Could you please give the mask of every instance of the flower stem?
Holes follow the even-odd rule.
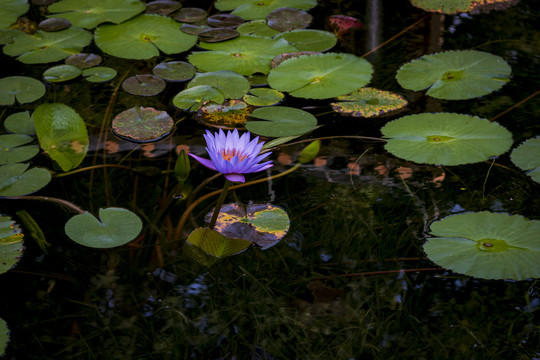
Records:
[[[225,199],[228,190],[231,184],[231,181],[227,180],[226,180],[223,188],[221,192],[220,196],[214,209],[213,214],[211,220],[209,224],[209,229],[212,230],[215,226],[219,213]]]

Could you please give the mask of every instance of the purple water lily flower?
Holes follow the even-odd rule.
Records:
[[[190,153],[189,155],[206,167],[224,174],[225,178],[233,182],[245,182],[245,178],[242,174],[261,171],[273,166],[271,161],[258,163],[271,154],[270,152],[259,155],[264,142],[258,143],[259,136],[250,141],[250,133],[247,132],[240,136],[237,130],[227,132],[226,136],[221,128],[218,133],[213,134],[208,131],[203,135],[207,144],[206,148],[211,160],[205,159]]]

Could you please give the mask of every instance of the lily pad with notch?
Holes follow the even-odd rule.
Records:
[[[43,74],[44,80],[55,83],[56,82],[62,82],[71,80],[76,78],[81,75],[82,71],[79,67],[71,65],[57,65],[46,70]]]
[[[278,103],[283,100],[284,94],[276,90],[267,88],[251,88],[248,94],[243,97],[244,101],[249,104],[255,106],[269,106],[274,105]]]
[[[22,163],[14,163],[16,164],[11,164],[0,166],[0,196],[21,196],[30,194],[35,192],[46,186],[51,181],[51,174],[47,169],[36,167],[28,169],[30,164]]]
[[[416,91],[421,91],[427,89],[426,94],[434,98],[450,100],[463,100],[483,96],[501,88],[510,78],[511,68],[501,57],[485,52],[473,50],[465,50],[463,51],[449,51],[427,55],[403,65],[397,72],[396,79],[402,87]]]
[[[401,95],[386,91],[373,88],[361,88],[349,94],[340,96],[336,99],[342,102],[331,103],[333,110],[344,115],[355,117],[374,117],[401,109],[408,104],[407,100]]]
[[[249,81],[246,78],[234,71],[226,70],[219,70],[221,71],[201,73],[197,74],[194,79],[187,84],[187,88],[203,85],[211,86],[221,91],[226,99],[237,99],[241,98],[246,94],[250,87]]]
[[[326,51],[334,47],[337,42],[337,37],[333,34],[327,31],[310,29],[303,29],[299,30],[294,30],[278,34],[274,38],[278,39],[283,38],[298,49],[300,51],[321,52]]]
[[[313,19],[311,15],[305,11],[300,9],[287,7],[283,7],[272,11],[266,17],[267,23],[270,28],[277,30],[281,32],[294,30],[297,29],[303,29],[309,26]]]
[[[139,74],[126,79],[122,84],[122,88],[127,92],[134,95],[145,96],[153,96],[158,94],[164,90],[166,86],[165,81],[160,77],[148,74]]]
[[[430,260],[443,267],[459,273],[486,279],[504,279],[523,280],[529,278],[540,278],[540,239],[538,235],[540,231],[540,221],[527,219],[520,215],[513,215],[483,211],[481,212],[452,215],[430,224],[430,234],[435,237],[428,238],[424,246],[424,250]]]
[[[16,101],[21,104],[29,103],[39,99],[45,94],[46,90],[45,85],[40,81],[30,77],[22,76],[11,76],[0,79],[0,105],[13,105]]]
[[[215,4],[214,4],[217,9],[221,11],[233,11],[230,13],[236,15],[248,20],[265,19],[268,14],[277,9],[285,7],[308,10],[317,5],[317,0],[267,0],[263,1],[243,0],[217,0]]]
[[[495,122],[474,116],[452,113],[424,113],[405,116],[390,122],[381,129],[384,138],[388,139],[385,149],[395,156],[419,163],[423,163],[443,165],[458,165],[484,161],[493,156],[497,156],[507,151],[512,146],[512,135],[507,129]]]
[[[212,265],[220,259],[238,254],[246,250],[246,249],[253,244],[249,241],[241,238],[230,238],[223,235],[217,231],[206,228],[198,228],[193,230],[186,241],[187,247],[184,247],[184,252],[187,256],[201,264],[208,267]]]
[[[236,29],[240,34],[257,36],[268,37],[272,37],[280,32],[269,27],[266,20],[252,20],[241,25]]]
[[[123,245],[133,240],[139,234],[142,229],[142,223],[139,217],[135,214],[127,209],[111,207],[99,209],[99,219],[88,212],[82,214],[76,215],[69,219],[65,226],[65,234],[72,240],[77,243],[88,247],[97,248],[110,248]]]
[[[4,134],[0,136],[0,165],[17,163],[29,160],[39,153],[39,146],[34,144],[28,145],[30,143],[34,141],[34,138],[28,135],[22,134]]]
[[[92,67],[99,65],[102,61],[102,57],[100,55],[89,53],[80,53],[69,56],[65,60],[65,64],[79,67],[80,69],[84,69]]]
[[[192,79],[196,72],[195,67],[189,63],[181,61],[169,61],[160,63],[154,67],[152,71],[155,76],[158,76],[163,79],[170,82],[179,82],[186,81]]]
[[[109,81],[116,77],[117,73],[115,69],[109,67],[101,66],[97,66],[90,68],[84,69],[82,72],[82,76],[88,81],[94,83],[100,83]]]
[[[234,99],[224,101],[223,104],[209,103],[201,106],[197,112],[196,119],[208,126],[230,129],[243,126],[252,112],[253,108],[241,100]]]
[[[8,116],[4,121],[4,126],[6,130],[12,133],[17,134],[22,134],[35,135],[35,129],[33,121],[28,111],[24,111],[22,112],[14,113]]]
[[[145,108],[141,106],[131,108],[117,115],[112,121],[112,129],[114,134],[126,140],[137,142],[148,142],[160,140],[171,133],[174,128],[174,121],[170,115],[165,111],[160,111],[150,107]]]
[[[17,21],[18,17],[22,15],[28,11],[29,7],[27,0],[0,0],[0,7],[2,10],[0,13],[0,30],[8,27]]]
[[[196,111],[204,104],[211,101],[221,105],[224,102],[225,98],[221,91],[211,86],[205,85],[200,85],[187,89],[183,90],[176,95],[173,99],[173,105],[180,109],[188,111]]]
[[[540,137],[536,137],[527,140],[514,149],[511,154],[511,159],[514,164],[522,170],[527,171],[527,175],[531,177],[534,181],[540,183]]]
[[[265,120],[266,121],[250,121],[246,122],[245,126],[248,131],[261,136],[270,137],[280,137],[302,135],[311,131],[317,127],[317,119],[311,114],[305,111],[291,107],[277,106],[257,108],[250,114],[253,118]]]
[[[11,217],[0,214],[0,274],[3,274],[11,269],[19,262],[22,257],[24,249],[24,235],[19,225]],[[0,346],[0,357],[3,350]]]

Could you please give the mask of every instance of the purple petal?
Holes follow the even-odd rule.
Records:
[[[187,154],[192,157],[200,163],[205,166],[213,170],[218,171],[214,164],[211,160],[205,159],[190,153]]]
[[[245,182],[245,178],[243,175],[239,174],[224,174],[224,177],[230,181],[233,182],[239,182],[243,183]]]

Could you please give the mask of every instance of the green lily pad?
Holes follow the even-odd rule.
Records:
[[[165,89],[166,85],[165,81],[161,78],[157,76],[146,74],[136,75],[126,79],[122,84],[122,88],[127,92],[134,95],[146,96],[150,96],[157,95]]]
[[[279,8],[269,13],[266,18],[268,26],[272,28],[281,32],[294,30],[297,29],[303,29],[309,26],[313,19],[313,18],[310,14],[303,10],[287,7],[282,7],[284,8]]]
[[[259,1],[247,0],[216,0],[215,7],[221,11],[233,11],[230,13],[239,16],[247,20],[265,19],[268,14],[276,9],[286,7],[307,10],[317,5],[317,0],[263,0]]]
[[[13,76],[0,79],[0,105],[13,105],[16,99],[21,104],[32,102],[42,97],[46,91],[44,84],[40,81],[29,77],[21,76]]]
[[[190,234],[187,240],[188,243],[198,248],[207,254],[218,258],[222,258],[234,255],[244,251],[252,244],[251,242],[241,238],[233,238],[224,236],[217,231],[206,228],[197,228]]]
[[[156,0],[146,4],[146,13],[149,14],[168,15],[181,8],[182,4],[178,1],[166,0]]]
[[[150,107],[145,108],[141,106],[131,108],[117,115],[112,122],[112,131],[118,136],[127,140],[138,142],[146,142],[159,140],[171,133],[174,127],[174,121],[166,111],[160,111]]]
[[[502,58],[485,52],[469,50],[463,51],[450,51],[423,56],[404,65],[398,70],[396,78],[400,85],[407,89],[418,91],[428,89],[426,94],[434,98],[452,100],[463,100],[483,96],[501,88],[509,79],[511,68]]]
[[[26,134],[31,135],[35,134],[35,129],[33,121],[28,111],[24,111],[9,115],[4,122],[4,126],[9,132],[19,134]]]
[[[47,32],[39,30],[33,35],[26,34],[18,36],[11,43],[5,45],[3,50],[6,55],[13,56],[17,56],[17,60],[27,64],[46,63],[60,61],[71,55],[78,53],[92,41],[92,35],[90,32],[80,28],[72,27],[64,30],[53,32]]]
[[[144,11],[146,7],[142,2],[134,0],[61,0],[48,6],[48,11],[53,14],[49,17],[60,17],[68,20],[74,26],[88,29],[92,29],[100,24],[104,22],[111,22],[117,24],[121,23],[138,14]]]
[[[95,83],[99,83],[109,81],[113,79],[117,74],[116,70],[109,67],[100,66],[98,67],[94,67],[82,70],[82,75],[87,81]]]
[[[213,87],[206,85],[200,85],[182,91],[177,94],[173,99],[173,103],[177,108],[188,111],[196,111],[204,104],[210,101],[220,104],[222,104],[225,99],[223,93],[219,90]]]
[[[71,80],[81,75],[82,72],[80,68],[72,65],[57,65],[46,70],[43,74],[44,80],[51,82],[62,82]]]
[[[234,39],[223,42],[215,43],[199,43],[201,47],[213,51],[195,52],[188,56],[188,61],[204,72],[209,72],[223,70],[231,70],[243,75],[250,75],[257,72],[267,74],[270,70],[270,63],[275,56],[283,53],[296,51],[297,50],[284,39],[272,39],[261,37],[245,35],[241,35]]]
[[[88,148],[89,140],[88,135],[84,121],[75,110],[65,104],[57,103],[42,104],[37,107],[32,115],[38,139],[41,146],[52,159],[57,162],[63,171],[68,171],[76,167],[81,163],[85,156]]]
[[[300,51],[323,52],[332,48],[337,44],[337,37],[333,34],[329,32],[321,30],[305,29],[300,30],[294,30],[279,34],[275,36],[276,39],[283,38],[298,49]]]
[[[540,137],[536,137],[527,140],[520,145],[512,151],[511,155],[511,159],[514,164],[522,170],[527,171],[529,176],[536,182],[540,183]]]
[[[39,190],[48,184],[51,179],[51,175],[49,171],[43,168],[32,168],[28,170],[29,164],[19,163],[0,166],[0,196],[20,196],[33,193]]]
[[[34,141],[34,138],[28,135],[22,134],[5,134],[0,136],[0,165],[10,164],[22,162],[30,159],[39,153],[39,146],[35,145],[25,145]]]
[[[187,62],[179,61],[169,61],[160,63],[154,67],[152,71],[154,75],[158,76],[167,81],[174,82],[180,82],[190,80],[195,75],[196,71],[195,67]]]
[[[188,83],[187,88],[203,85],[211,86],[221,91],[225,98],[234,99],[242,98],[246,94],[250,87],[249,81],[241,75],[233,71],[227,70],[221,70],[221,71],[202,73],[197,74],[193,80]]]
[[[274,105],[280,102],[284,98],[284,94],[276,90],[267,88],[253,88],[249,90],[249,94],[244,96],[243,99],[248,104],[256,106],[269,106]]]
[[[466,12],[479,11],[487,12],[494,9],[501,10],[516,4],[519,1],[513,0],[492,0],[488,1],[466,0],[411,0],[411,3],[415,6],[420,8],[426,11],[435,12],[446,14],[454,14]]]
[[[179,10],[177,13],[173,14],[173,18],[177,21],[184,23],[198,23],[206,19],[208,15],[208,13],[206,10],[198,8],[187,7]]]
[[[79,67],[80,69],[84,69],[92,67],[99,65],[102,61],[102,57],[100,55],[88,53],[79,53],[70,56],[64,60],[67,65],[71,65]]]
[[[19,36],[24,35],[26,34],[22,31],[17,29],[1,29],[0,27],[0,45],[4,45],[13,42],[16,37]]]
[[[0,357],[4,355],[5,353],[5,349],[6,349],[10,339],[10,333],[7,324],[4,320],[0,318]]]
[[[0,7],[3,11],[0,11],[0,29],[6,28],[17,21],[18,17],[28,11],[29,7],[27,0],[0,0]]]
[[[245,21],[243,18],[232,14],[217,14],[211,16],[207,18],[207,24],[215,28],[235,28],[244,23]]]
[[[296,58],[300,57],[304,55],[313,55],[320,54],[320,52],[308,51],[298,51],[296,52],[288,53],[284,53],[277,56],[273,59],[270,65],[272,69],[278,66],[285,61],[289,59]]]
[[[272,37],[280,32],[268,26],[266,20],[252,20],[241,25],[236,29],[240,34],[267,37]]]
[[[285,236],[288,231],[290,223],[288,215],[282,208],[269,204],[255,204],[251,203],[246,207],[238,203],[232,203],[223,205],[216,221],[215,230],[229,238],[239,238],[248,240],[258,245],[263,251],[275,245]],[[212,211],[205,218],[209,222],[212,215]]]
[[[372,65],[364,59],[349,54],[339,53],[327,53],[329,54],[306,55],[290,59],[282,63],[270,71],[268,78],[269,85],[278,91],[287,92],[292,96],[304,98],[322,99],[340,96],[351,92],[366,85],[370,81],[373,70]]]
[[[231,128],[243,126],[252,111],[252,107],[248,105],[242,100],[228,100],[221,104],[210,103],[201,106],[195,118],[206,125],[223,128]]]
[[[24,235],[19,225],[9,217],[4,215],[0,215],[0,275],[8,271],[15,266],[22,256],[24,250],[23,241]],[[3,347],[0,341],[0,356],[3,351]]]
[[[204,31],[205,31],[212,28],[208,25],[202,24],[197,25],[193,24],[182,24],[181,28],[180,28],[182,32],[188,34],[197,36]]]
[[[355,117],[374,117],[397,110],[407,105],[407,100],[400,95],[388,91],[380,90],[373,88],[361,88],[349,94],[340,96],[336,99],[343,102],[331,103],[333,110],[342,114]]]
[[[95,41],[97,46],[106,53],[117,57],[131,59],[148,59],[160,55],[160,50],[167,54],[174,54],[186,51],[192,47],[197,42],[197,37],[180,31],[180,24],[169,17],[143,14],[118,25],[102,25],[97,28],[95,32]]]
[[[381,129],[383,136],[388,139],[385,149],[394,155],[418,163],[422,163],[446,165],[458,165],[483,161],[506,152],[512,146],[512,134],[506,129],[497,123],[474,116],[451,113],[425,113],[405,116],[390,122]]]
[[[262,119],[267,121],[248,121],[245,126],[248,131],[261,136],[272,137],[280,137],[301,135],[313,130],[317,127],[317,120],[313,115],[305,111],[295,108],[280,106],[272,106],[259,108],[253,111],[251,116],[258,119]]]
[[[52,17],[54,18],[49,18],[40,22],[38,25],[39,30],[47,31],[49,32],[54,31],[58,31],[66,29],[72,26],[72,24],[67,20],[62,18],[58,18]]]
[[[200,40],[208,43],[213,42],[220,42],[232,39],[237,37],[241,34],[237,30],[228,28],[211,28],[200,31],[202,32],[197,33]]]
[[[99,219],[87,212],[75,216],[68,220],[65,226],[65,232],[68,237],[79,244],[89,247],[96,248],[110,248],[123,245],[131,241],[139,234],[142,229],[142,223],[138,216],[127,209],[110,207],[99,209]]]
[[[540,278],[540,237],[540,221],[529,220],[519,215],[513,215],[483,211],[483,212],[453,215],[431,224],[431,235],[436,237],[428,238],[424,246],[424,250],[429,258],[437,264],[458,273],[486,279],[506,279],[523,280],[529,278]]]

